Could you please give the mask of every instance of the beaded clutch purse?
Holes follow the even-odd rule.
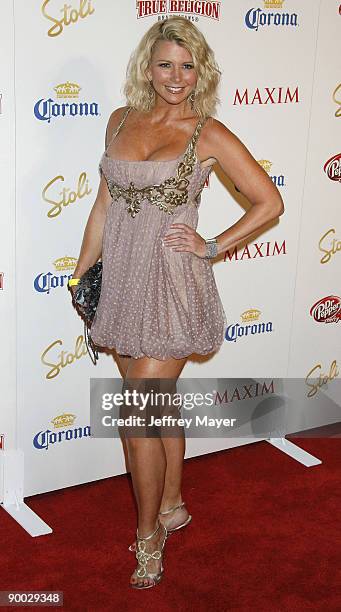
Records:
[[[73,299],[79,313],[82,317],[84,321],[84,336],[88,352],[92,361],[95,365],[98,358],[98,353],[95,345],[91,337],[91,327],[95,314],[99,300],[101,290],[102,276],[102,262],[99,261],[89,268],[80,279],[73,294]],[[92,352],[91,355],[90,348]]]

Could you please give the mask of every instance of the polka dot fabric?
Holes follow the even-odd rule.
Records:
[[[217,289],[211,262],[188,252],[177,252],[162,243],[163,236],[176,230],[169,227],[173,223],[184,223],[196,229],[202,189],[212,167],[202,168],[197,158],[189,182],[187,203],[176,208],[173,214],[168,214],[150,203],[147,199],[142,202],[141,209],[134,218],[128,214],[126,201],[122,198],[112,202],[108,209],[103,234],[102,257],[103,266],[101,295],[91,330],[91,337],[96,345],[116,349],[117,353],[138,358],[145,356],[165,360],[171,357],[179,359],[192,354],[208,354],[219,349],[223,341],[227,320]],[[158,184],[175,175],[181,156],[177,160],[163,161],[129,161],[112,159],[104,153],[100,163],[100,169],[107,181],[111,179],[127,188],[132,181],[137,188]]]

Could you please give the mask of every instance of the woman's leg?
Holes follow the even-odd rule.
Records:
[[[147,536],[153,532],[157,526],[159,512],[164,491],[167,462],[165,448],[171,445],[164,445],[164,440],[160,437],[153,438],[149,437],[126,437],[132,480],[138,508],[138,532],[141,538]],[[185,364],[187,358],[162,361],[151,358],[144,357],[139,359],[131,359],[127,368],[126,377],[130,382],[135,379],[166,378],[177,379]],[[182,446],[173,445],[171,456],[174,466],[171,472],[171,483],[170,494],[173,494],[174,483],[181,487],[181,470],[180,473],[180,482],[176,472],[178,468],[182,469],[182,459],[179,460],[177,448],[182,452]],[[155,536],[146,542],[146,548],[147,552],[160,548],[164,537],[163,530],[159,529]],[[149,560],[148,565],[148,571],[152,573],[160,571],[160,560]],[[138,582],[147,584],[152,582],[148,579],[138,578],[134,572],[131,578],[132,583]],[[177,442],[176,438],[167,440]]]
[[[182,503],[181,488],[183,461],[185,453],[185,439],[181,436],[176,438],[163,438],[163,443],[166,455],[166,472],[164,489],[160,507],[160,512]],[[187,509],[181,508],[165,518],[161,517],[161,521],[171,526],[179,524],[187,518],[188,514]],[[115,357],[121,375],[124,380],[132,357],[118,354]],[[122,440],[124,446],[127,464],[129,462],[125,440]],[[127,465],[129,471],[131,466]]]
[[[127,369],[132,358],[132,357],[124,355],[121,355],[116,353],[115,356],[115,360],[117,364],[117,366],[123,379],[124,379],[126,375]]]

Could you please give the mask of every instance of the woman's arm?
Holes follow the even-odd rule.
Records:
[[[218,254],[234,247],[242,240],[247,238],[269,221],[275,219],[284,212],[284,204],[280,193],[266,172],[258,163],[237,136],[218,120],[213,119],[207,130],[207,137],[205,145],[207,155],[215,158],[225,174],[229,177],[240,192],[246,196],[252,206],[237,222],[216,237],[218,244]]]
[[[100,181],[97,195],[94,203],[89,215],[85,229],[77,265],[73,273],[73,278],[79,278],[93,265],[97,262],[101,255],[102,251],[102,243],[105,220],[108,208],[112,200],[105,178],[102,173]],[[106,147],[114,131],[118,124],[122,114],[122,108],[118,108],[110,116],[106,129],[105,146]]]
[[[252,204],[251,208],[234,224],[216,237],[219,254],[233,248],[242,240],[249,237],[257,230],[269,221],[278,217],[284,212],[284,206],[282,198],[277,188],[264,170],[253,157],[243,143],[223,123],[211,117],[204,126],[199,144],[201,159],[212,158],[216,160],[224,172]],[[205,240],[193,228],[181,223],[170,224],[170,229],[175,230],[165,236],[163,240],[166,246],[172,247],[174,251],[189,251],[200,257],[206,257],[206,247]]]

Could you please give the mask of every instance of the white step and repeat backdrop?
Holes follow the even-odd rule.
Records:
[[[126,472],[120,440],[90,438],[89,378],[120,376],[112,356],[102,353],[95,368],[86,353],[82,323],[73,309],[66,283],[76,264],[84,228],[98,188],[98,164],[103,151],[106,123],[113,109],[125,104],[122,90],[128,58],[143,34],[156,21],[176,13],[191,20],[204,32],[222,70],[218,118],[237,134],[276,184],[284,200],[285,214],[252,239],[227,252],[213,268],[228,321],[224,344],[215,356],[187,362],[183,377],[235,378],[236,398],[245,378],[306,378],[306,403],[318,401],[319,388],[309,396],[309,378],[321,376],[321,383],[337,381],[341,356],[340,329],[340,266],[341,259],[340,160],[341,97],[339,47],[341,25],[340,2],[335,0],[209,1],[162,0],[158,1],[114,0],[2,0],[1,26],[0,109],[0,168],[3,200],[0,254],[2,339],[1,370],[8,393],[0,429],[2,444],[9,449],[16,444],[25,451],[25,496]],[[234,223],[250,205],[229,179],[218,171],[212,173],[201,200],[198,231],[205,236],[216,235]],[[191,456],[251,441],[251,439],[188,439],[187,456]],[[295,429],[326,423],[317,412],[312,420],[296,414]],[[16,370],[13,363],[16,336]],[[13,416],[17,409],[17,427]]]

